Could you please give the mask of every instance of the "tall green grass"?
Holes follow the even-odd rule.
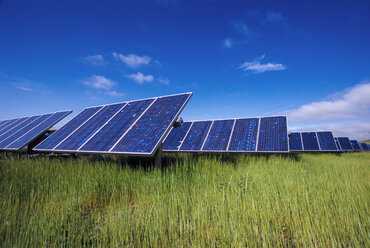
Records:
[[[220,159],[216,157],[199,157],[181,156],[162,171],[143,167],[133,168],[108,159],[96,161],[88,157],[75,159],[49,158],[1,158],[0,166],[0,247],[7,247],[92,247],[210,247],[252,247],[259,246],[282,247],[370,247],[370,219],[369,215],[370,193],[370,153],[348,153],[340,156],[331,154],[301,155],[295,158],[278,156],[261,157],[253,156],[240,156],[229,159]]]

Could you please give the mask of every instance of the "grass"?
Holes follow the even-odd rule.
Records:
[[[7,247],[141,247],[256,247],[370,247],[370,219],[369,214],[370,194],[370,153],[347,153],[340,156],[332,154],[304,154],[297,157],[267,156],[239,156],[228,160],[215,157],[199,157],[181,156],[162,171],[143,167],[133,168],[110,159],[95,161],[87,156],[76,159],[50,158],[19,158],[5,157],[0,160],[0,247]]]

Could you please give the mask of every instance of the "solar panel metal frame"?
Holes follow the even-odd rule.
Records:
[[[49,113],[36,115],[21,117],[22,118],[30,118],[36,116],[41,116],[51,114],[51,116],[50,116],[44,120],[24,134],[8,145],[8,146],[12,144],[19,139],[31,131],[39,125],[45,121],[49,118],[53,116],[54,114],[62,112],[66,112],[66,114],[62,116],[57,120],[51,124],[41,132],[37,135],[31,139],[19,149],[11,148],[0,148],[0,151],[18,151],[38,138],[42,135],[48,130],[60,121],[73,112],[72,110],[61,110],[63,111],[58,111]],[[22,122],[18,124],[14,127],[6,132],[4,134],[21,124],[23,121]],[[37,119],[33,120],[36,121]],[[30,123],[31,124],[33,121]]]
[[[350,140],[350,142],[353,148],[353,151],[358,152],[362,150],[362,149],[358,141],[359,140]],[[356,145],[356,142],[359,147],[359,149],[355,149],[354,145],[352,143],[353,141]]]
[[[332,133],[334,142],[337,148],[338,148],[336,144],[334,135],[333,135],[332,131],[328,131],[329,130],[325,131],[315,131],[317,138],[321,153],[322,152],[338,152],[342,151],[338,149],[336,150],[324,150],[321,148],[320,141],[318,133],[321,132],[328,132]]]
[[[339,142],[337,143],[340,147],[340,151],[345,152],[353,152],[355,151],[350,141],[349,137],[345,137],[341,136],[343,137],[335,137],[335,139]],[[351,149],[344,149],[342,148],[338,138],[348,138],[350,146],[353,148]]]
[[[294,153],[298,152],[302,152],[306,151],[304,149],[302,136],[302,132],[297,132],[293,131],[295,132],[288,132],[288,140],[289,138],[289,134],[292,133],[299,133],[300,137],[301,145],[302,149],[300,150],[291,150],[289,145],[289,153],[290,152],[294,152]],[[289,144],[290,146],[290,143],[288,143]]]
[[[96,114],[102,109],[107,106],[119,104],[125,104],[123,108],[129,103],[152,99],[154,99],[145,110],[141,114],[130,126],[124,134],[120,138],[117,143],[122,139],[126,134],[147,111],[157,99],[167,97],[189,94],[188,98],[186,100],[180,108],[176,115],[171,121],[167,128],[158,141],[150,153],[131,152],[95,151],[88,151],[82,150],[84,151],[74,150],[54,150],[61,142],[57,145],[52,150],[48,149],[33,149],[34,151],[41,152],[63,153],[86,154],[95,154],[118,155],[124,155],[146,157],[152,157],[170,131],[173,125],[189,101],[193,94],[191,91],[183,93],[168,95],[156,97],[152,97],[127,101],[114,103],[110,104],[100,105],[93,106],[85,108],[86,109],[97,107],[101,107],[102,108],[88,118],[84,123]],[[69,134],[71,134],[82,126],[83,124],[79,125],[74,131]],[[109,122],[109,119],[102,125],[103,126]],[[109,150],[113,150],[116,144],[115,145]],[[80,149],[83,145],[78,148]],[[69,137],[68,135],[66,139]],[[67,125],[68,123],[64,124]]]
[[[258,147],[259,135],[261,118],[272,117],[284,117],[287,119],[287,115],[279,115],[275,116],[271,116],[251,117],[231,118],[215,119],[201,120],[187,121],[192,123],[182,141],[178,149],[176,150],[170,150],[164,149],[163,152],[176,153],[180,152],[189,153],[289,153],[289,143],[288,130],[287,133],[287,144],[288,148],[287,151],[257,151]],[[194,122],[207,121],[212,121],[212,123],[210,127],[207,131],[208,132],[207,136],[208,136],[209,133],[212,127],[214,121],[221,121],[224,120],[234,120],[233,126],[230,135],[228,143],[226,150],[202,150],[207,139],[207,137],[205,139],[203,142],[201,150],[180,150],[182,144],[185,140],[194,123]],[[229,148],[230,142],[232,138],[236,121],[236,120],[241,119],[255,119],[258,118],[258,126],[257,131],[256,146],[254,151],[244,151],[228,150]],[[163,142],[165,141],[167,137],[174,127],[173,126],[164,139]],[[288,119],[287,122],[288,124]]]
[[[318,136],[316,131],[302,131],[300,132],[301,136],[303,150],[300,152],[321,152],[324,150],[321,150],[321,146],[319,141]],[[319,150],[305,150],[304,145],[303,139],[302,137],[302,133],[315,133],[316,137],[317,145],[318,143]]]

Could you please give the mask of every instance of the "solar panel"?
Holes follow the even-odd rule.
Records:
[[[153,155],[156,150],[186,104],[190,99],[193,93],[184,93],[175,95],[165,96],[132,101],[87,108],[80,113],[68,123],[51,135],[44,141],[33,149],[37,151],[59,152],[90,153],[121,154],[149,156]]]
[[[350,140],[352,146],[355,151],[361,151],[360,145],[359,144],[357,140]]]
[[[319,131],[321,132],[316,132],[321,150],[322,151],[337,151],[338,149],[333,136],[332,132],[328,131]]]
[[[303,149],[301,133],[297,132],[294,132],[289,134],[289,147],[290,151],[302,151]]]
[[[368,145],[365,143],[360,143],[360,147],[361,146],[363,151],[369,151],[370,150]]]
[[[276,117],[248,118],[202,121],[186,122],[180,127],[173,128],[163,143],[163,151],[204,152],[288,152],[288,146],[287,130],[286,121],[286,117],[280,116]],[[263,123],[261,127],[260,123]]]
[[[337,137],[337,139],[342,151],[353,151],[353,148],[350,141],[348,137]]]
[[[0,150],[18,150],[22,148],[30,143],[44,133],[54,125],[73,111],[62,111],[48,114],[26,117],[15,119],[9,120],[4,123],[0,131]]]
[[[304,151],[320,151],[320,149],[318,141],[316,132],[302,132],[301,135],[302,135],[303,147]]]

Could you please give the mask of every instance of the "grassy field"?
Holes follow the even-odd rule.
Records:
[[[173,160],[164,170],[156,170],[139,166],[134,168],[109,159],[97,161],[87,157],[75,159],[63,158],[20,158],[3,157],[0,161],[0,247],[92,247],[227,247],[265,246],[276,247],[370,247],[370,153],[348,153],[343,155],[325,154],[315,155],[306,154],[295,157],[271,156],[240,156],[222,160],[215,157],[199,157],[181,156],[177,161]]]

